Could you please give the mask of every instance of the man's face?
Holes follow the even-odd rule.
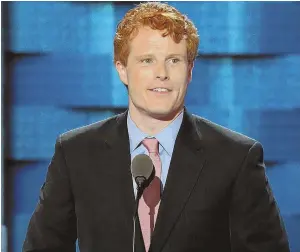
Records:
[[[129,100],[129,109],[134,113],[142,113],[158,119],[168,119],[174,117],[182,109],[187,88],[188,83],[190,82],[193,65],[188,64],[187,55],[187,49],[186,40],[182,39],[180,43],[176,44],[170,36],[162,37],[163,31],[153,30],[147,26],[140,28],[137,36],[130,42],[130,52],[128,58],[126,67],[119,62],[115,63],[118,71],[120,78],[124,84],[128,86]]]

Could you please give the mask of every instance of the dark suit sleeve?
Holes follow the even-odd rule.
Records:
[[[23,245],[23,252],[66,252],[75,251],[75,242],[77,237],[76,228],[76,218],[74,208],[74,204],[67,167],[62,148],[60,138],[56,141],[55,152],[48,169],[46,180],[41,189],[40,194],[39,201],[30,221],[27,232],[26,238]]]
[[[289,252],[289,247],[286,232],[278,209],[265,173],[265,167],[263,159],[263,149],[260,143],[256,142],[250,149],[237,176],[233,189],[233,193],[230,205],[230,220],[231,236],[232,252]]]

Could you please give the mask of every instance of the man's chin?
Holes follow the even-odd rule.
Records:
[[[150,116],[156,119],[165,121],[169,121],[173,119],[178,113],[178,111],[168,110],[158,109],[156,110],[151,110],[148,112]]]

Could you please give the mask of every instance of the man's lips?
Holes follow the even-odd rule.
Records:
[[[155,92],[159,92],[164,93],[165,92],[169,92],[172,90],[168,88],[158,87],[159,88],[148,89],[151,91]]]

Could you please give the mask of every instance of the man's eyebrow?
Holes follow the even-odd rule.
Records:
[[[147,58],[154,58],[156,57],[152,54],[142,54],[144,55],[139,55],[135,56],[136,59]],[[182,54],[179,54],[174,53],[167,55],[166,59],[167,58],[178,57],[184,58],[187,57]]]
[[[166,57],[168,58],[175,57],[179,57],[184,58],[185,56],[181,54],[170,54]]]
[[[142,55],[135,56],[136,59],[146,58],[150,58],[155,56],[152,54],[144,54]]]

